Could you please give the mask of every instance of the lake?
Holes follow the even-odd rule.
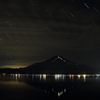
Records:
[[[79,99],[86,98],[92,99],[93,98],[100,97],[100,76],[98,75],[70,75],[56,74],[54,75],[38,74],[27,75],[23,74],[14,74],[10,75],[1,75],[0,78],[0,100],[7,100],[5,99],[14,100],[42,100],[54,100],[54,99],[58,100],[71,99],[75,98]]]

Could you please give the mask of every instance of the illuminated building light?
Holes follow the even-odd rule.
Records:
[[[56,80],[61,79],[65,79],[65,75],[63,74],[55,74],[54,76]]]
[[[72,79],[73,81],[74,79],[74,75],[71,75]]]
[[[73,73],[71,76],[72,77],[74,77]]]
[[[83,76],[85,79],[86,75],[86,74],[84,74]]]
[[[70,80],[71,78],[71,74],[69,74]]]
[[[81,76],[81,75],[77,75],[79,79]]]
[[[96,74],[96,76],[100,76],[100,74]]]
[[[60,96],[60,93],[58,91],[58,96]]]
[[[46,74],[41,75],[44,77],[42,78],[46,78]]]
[[[40,76],[39,74],[41,80],[42,76],[40,73]]]
[[[71,74],[69,74],[69,78],[73,80],[75,75]]]
[[[55,79],[59,79],[60,77],[60,75],[59,74],[55,74]]]
[[[43,74],[42,76],[45,81],[46,79],[46,74]]]
[[[1,75],[5,76],[7,74],[5,73],[1,73]]]
[[[65,75],[62,75],[62,79],[65,79]]]
[[[86,80],[86,74],[83,75],[84,81],[85,83]]]
[[[22,75],[18,74],[18,78],[19,77]]]
[[[58,97],[62,95],[63,93],[63,91],[59,92],[58,93]]]
[[[17,77],[21,77],[21,74],[16,74],[13,76]]]
[[[18,75],[19,74],[15,74],[16,78]]]

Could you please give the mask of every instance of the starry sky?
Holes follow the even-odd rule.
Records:
[[[100,0],[1,0],[0,3],[0,68],[19,68],[26,67],[37,62],[39,62],[49,58],[53,56],[58,55],[62,56],[67,59],[80,64],[84,64],[92,67],[99,68],[100,68]]]

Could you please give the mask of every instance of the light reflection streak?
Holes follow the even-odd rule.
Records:
[[[63,91],[59,92],[58,93],[58,97],[60,97],[63,93]]]
[[[78,77],[79,80],[81,76],[81,75],[77,75]]]
[[[39,74],[41,75],[36,75],[40,77],[40,80],[46,80],[47,75],[45,74]]]
[[[71,79],[71,74],[69,74],[69,78]]]
[[[84,82],[86,82],[86,74],[83,74]]]
[[[41,81],[42,75],[40,74],[39,76]]]
[[[42,76],[44,80],[46,80],[46,76],[48,75],[44,74]]]
[[[63,74],[56,74],[54,75],[55,79],[56,80],[63,79],[64,80],[65,79],[65,75]]]
[[[74,79],[74,75],[71,75],[72,79],[73,81]]]
[[[96,77],[97,78],[97,77],[100,77],[100,74],[68,74],[68,75],[65,75],[65,74],[51,74],[51,75],[48,74],[10,74],[11,76],[16,77],[16,80],[17,80],[17,78],[28,77],[31,76],[33,80],[35,77],[39,77],[40,80],[47,80],[47,78],[48,76],[54,77],[55,80],[60,80],[60,79],[63,79],[64,80],[66,78],[66,76],[68,76],[70,78],[70,80],[72,80],[73,81],[74,80],[74,77],[75,79],[82,79],[83,77],[85,83],[87,77]],[[75,77],[76,77],[76,78]]]
[[[60,76],[59,74],[55,74],[55,80],[57,80],[61,77]]]
[[[0,81],[0,84],[11,85],[27,85],[23,82],[13,81]]]
[[[69,74],[69,76],[70,80],[74,80],[75,75],[73,74]]]

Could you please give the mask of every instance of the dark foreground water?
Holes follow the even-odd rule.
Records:
[[[12,100],[68,100],[75,99],[79,100],[83,98],[86,99],[93,99],[91,98],[97,99],[97,97],[100,97],[100,76],[88,76],[82,75],[84,76],[76,75],[78,76],[68,75],[70,76],[62,75],[52,75],[48,76],[44,75],[33,75],[27,76],[14,75],[10,76],[0,76],[0,100],[7,100],[5,99]]]

